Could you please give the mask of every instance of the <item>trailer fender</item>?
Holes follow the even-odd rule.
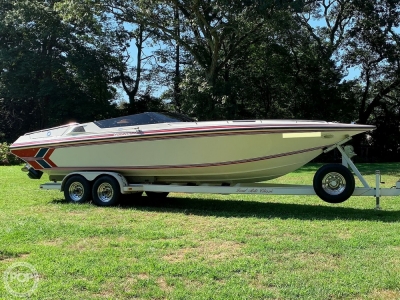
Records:
[[[66,182],[71,176],[75,175],[79,175],[83,177],[90,182],[92,182],[96,180],[99,176],[107,175],[111,176],[115,178],[119,184],[120,188],[122,194],[124,194],[124,187],[128,187],[128,182],[124,176],[118,173],[114,172],[94,172],[88,171],[90,172],[74,172],[67,175],[63,180],[61,184],[61,191],[64,191],[64,187]]]

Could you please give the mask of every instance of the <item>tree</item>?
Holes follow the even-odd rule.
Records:
[[[114,83],[121,85],[123,90],[128,97],[128,103],[124,105],[126,112],[131,113],[141,112],[146,107],[136,102],[146,99],[156,99],[150,95],[152,89],[152,85],[156,82],[159,71],[156,65],[156,56],[146,49],[153,48],[158,42],[154,37],[154,35],[137,16],[139,8],[136,2],[132,2],[126,3],[122,1],[107,0],[101,3],[103,13],[116,24],[115,29],[116,52],[119,58],[118,75],[113,77]],[[136,58],[132,60],[132,52]],[[134,44],[134,50],[130,45]]]
[[[191,54],[195,62],[202,70],[210,89],[211,94],[203,99],[201,114],[200,118],[211,119],[218,117],[218,102],[221,102],[224,95],[219,87],[218,77],[229,62],[237,58],[243,48],[262,39],[265,32],[263,32],[265,20],[271,17],[277,6],[275,1],[266,1],[261,4],[250,1],[235,2],[225,0],[191,1],[170,0],[166,1],[110,1],[109,5],[121,12],[125,21],[135,24],[145,24],[149,30],[160,40],[165,42],[170,41],[181,47]],[[181,30],[177,30],[177,13],[180,15]],[[292,1],[281,1],[287,4]]]
[[[320,46],[309,34],[308,30],[301,26],[292,15],[286,12],[279,12],[272,18],[265,20],[261,30],[264,34],[263,38],[246,47],[242,47],[235,57],[225,64],[218,76],[216,86],[213,88],[202,74],[202,67],[194,63],[184,70],[184,79],[182,83],[182,92],[185,109],[199,116],[205,109],[201,100],[210,95],[221,95],[220,101],[215,101],[214,112],[220,118],[238,119],[245,118],[298,118],[338,120],[338,116],[344,121],[350,122],[355,119],[354,115],[356,104],[350,92],[351,85],[342,81],[343,75],[331,57],[326,57],[320,50]]]
[[[110,46],[102,41],[102,29],[98,20],[92,14],[90,20],[64,20],[56,8],[62,1],[9,1],[0,8],[0,114],[4,121],[3,130],[7,132],[6,139],[11,140],[24,132],[44,128],[74,119],[81,121],[112,115],[112,108],[110,104],[115,93],[115,89],[110,86],[109,75],[115,63],[114,58],[109,54]]]
[[[333,60],[341,71],[348,69],[360,70],[360,74],[348,83],[354,85],[353,91],[360,91],[356,96],[358,103],[358,123],[368,123],[375,108],[382,106],[389,99],[388,95],[399,88],[400,84],[400,27],[400,5],[399,1],[385,0],[376,1],[370,0],[359,0],[355,1],[349,0],[318,0],[308,4],[302,12],[297,14],[297,19],[308,31],[319,46],[320,51],[325,57]],[[309,23],[311,19],[324,21],[325,25],[314,28]]]

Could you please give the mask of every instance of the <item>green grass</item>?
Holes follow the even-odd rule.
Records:
[[[149,201],[145,196],[138,200],[125,200],[121,206],[103,209],[90,204],[78,205],[65,203],[61,192],[39,190],[38,185],[48,180],[29,180],[19,167],[0,167],[0,299],[13,299],[6,289],[2,279],[5,271],[16,262],[27,262],[33,265],[39,273],[39,285],[30,298],[35,299],[400,299],[400,198],[390,197],[382,198],[382,211],[374,211],[374,197],[353,197],[344,203],[336,205],[325,204],[315,196],[284,196],[173,194],[161,202]],[[380,169],[387,187],[391,187],[399,178],[400,164],[360,165],[360,170],[373,186],[375,169]],[[274,182],[310,184],[318,165],[309,165]]]

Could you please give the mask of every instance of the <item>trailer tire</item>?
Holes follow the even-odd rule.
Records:
[[[93,203],[98,206],[112,206],[116,205],[119,201],[121,197],[121,193],[120,188],[118,181],[114,178],[110,176],[105,175],[98,178],[93,185],[92,193],[93,195]]]
[[[67,180],[64,186],[64,196],[67,201],[73,203],[79,204],[88,201],[91,196],[91,189],[89,181],[87,180],[83,177],[78,175],[74,175],[67,179]]]
[[[155,199],[163,199],[167,197],[169,193],[170,192],[155,192],[147,191],[145,192],[148,198],[149,197]]]
[[[316,194],[324,201],[330,203],[341,203],[345,201],[353,194],[355,187],[355,180],[353,175],[349,169],[344,166],[340,164],[328,164],[321,167],[315,174],[313,180],[313,187]]]

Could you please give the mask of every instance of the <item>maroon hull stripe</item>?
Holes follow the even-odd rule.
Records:
[[[147,170],[174,169],[197,168],[211,167],[215,167],[249,163],[261,161],[289,156],[290,156],[322,149],[328,146],[324,146],[322,147],[318,147],[312,148],[296,151],[266,156],[248,159],[234,161],[230,161],[217,163],[195,164],[183,165],[170,165],[148,166],[122,166],[118,167],[114,166],[104,167],[56,167],[51,170],[83,170],[87,171],[94,170],[104,170],[102,171],[111,170]]]

